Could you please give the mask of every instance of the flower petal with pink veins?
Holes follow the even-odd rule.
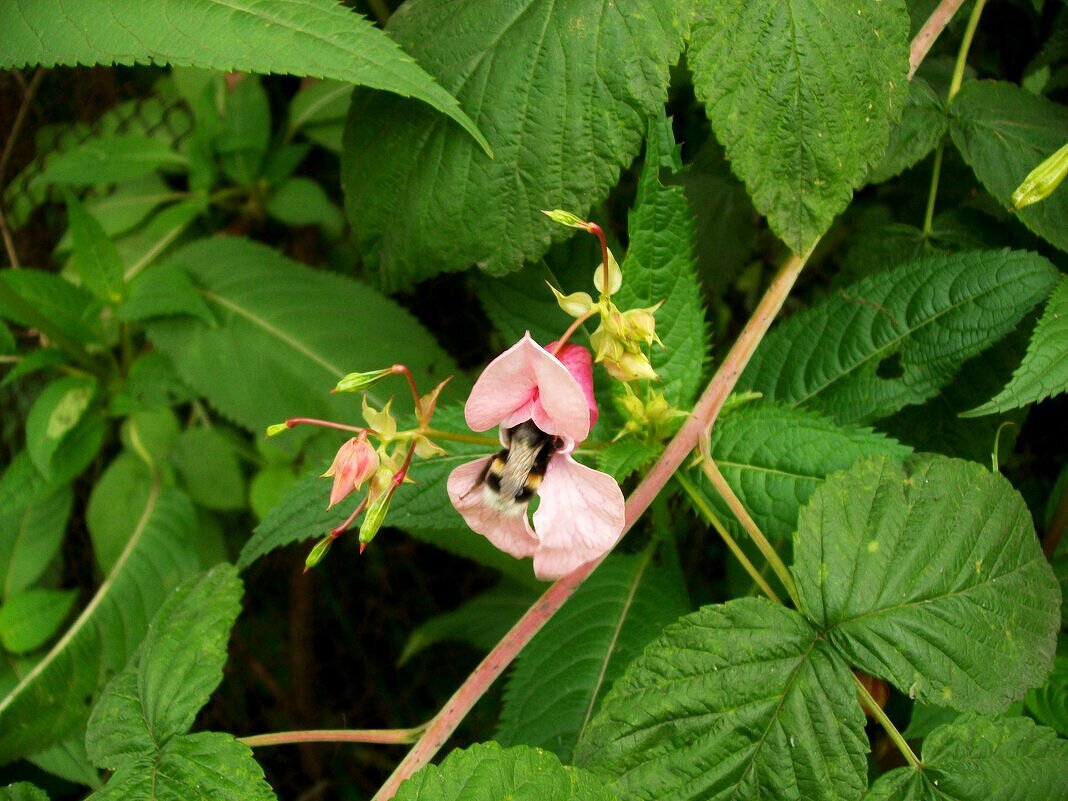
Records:
[[[621,536],[625,520],[624,497],[616,481],[610,476],[582,465],[567,455],[556,454],[550,461],[539,490],[540,504],[533,516],[539,544],[534,554],[534,570],[538,579],[555,579],[608,552]]]
[[[588,435],[591,422],[590,408],[583,388],[562,362],[536,343],[527,332],[522,339],[491,362],[476,381],[465,407],[465,419],[474,431],[484,431],[497,425],[509,429],[529,419],[545,433],[580,443]]]
[[[539,544],[528,521],[525,507],[513,514],[504,514],[486,501],[481,479],[493,455],[458,467],[451,472],[447,482],[447,489],[451,502],[472,530],[486,537],[497,548],[517,558],[523,558],[534,554]]]

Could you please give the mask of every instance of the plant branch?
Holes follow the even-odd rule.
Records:
[[[901,733],[874,699],[867,688],[858,676],[854,673],[853,678],[862,702],[875,719],[879,723],[912,768],[921,770],[922,764]]]
[[[776,274],[756,309],[710,382],[688,418],[652,468],[626,501],[624,535],[644,512],[710,427],[788,295],[811,252],[811,247],[804,256],[792,255]],[[445,743],[468,712],[517,655],[595,569],[602,560],[594,560],[556,581],[497,644],[475,669],[431,721],[426,730],[371,801],[386,801],[393,797],[402,782],[429,762]]]
[[[696,487],[683,472],[675,473],[674,479],[680,485],[690,498],[691,502],[698,508],[709,524],[713,526],[721,538],[760,590],[772,601],[781,604],[781,600],[767,581],[757,569],[698,491]]]
[[[408,729],[333,730],[309,730],[269,733],[238,738],[239,741],[252,748],[299,743],[324,742],[346,742],[397,745],[407,744],[415,741],[426,727],[420,726]]]
[[[722,474],[711,455],[708,437],[702,437],[699,447],[702,458],[701,466],[704,473],[751,538],[777,576],[796,607],[800,606],[796,588],[792,577],[782,560],[738,498]]]
[[[0,157],[0,231],[10,264],[14,268],[18,268],[20,265],[13,237],[10,230],[2,197],[2,193],[6,186],[6,170],[28,112],[30,106],[45,73],[44,67],[39,67],[35,72],[24,92],[23,98],[15,117],[8,137]]]
[[[977,0],[969,17],[964,35],[962,40],[948,93],[947,100],[951,102],[961,87],[965,70],[968,55],[981,14],[985,6],[986,0]]]
[[[934,10],[922,28],[913,40],[910,49],[910,68],[907,76],[910,81],[932,46],[965,0],[942,0],[938,7]]]

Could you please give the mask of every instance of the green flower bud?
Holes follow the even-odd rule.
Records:
[[[1066,144],[1031,171],[1017,189],[1013,193],[1011,197],[1014,209],[1019,210],[1047,198],[1059,185],[1068,173],[1068,144]]]
[[[278,424],[274,424],[268,427],[266,431],[266,437],[270,438],[278,435],[290,429],[287,423],[280,423]]]
[[[350,373],[341,378],[332,392],[353,392],[365,389],[377,383],[384,378],[392,374],[392,369],[386,369],[366,372],[356,372]]]
[[[381,527],[387,515],[393,493],[391,489],[378,495],[369,506],[360,525],[359,534],[359,541],[362,547],[371,542]]]
[[[542,213],[549,217],[554,222],[569,227],[588,231],[589,223],[583,220],[573,213],[559,209],[552,210],[542,210]]]
[[[319,564],[325,556],[331,547],[335,539],[333,536],[328,536],[316,544],[306,558],[305,565],[305,572]]]

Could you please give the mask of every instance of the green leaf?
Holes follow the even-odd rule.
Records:
[[[401,666],[430,646],[443,641],[460,641],[468,643],[483,652],[488,652],[538,598],[537,592],[531,587],[505,580],[496,586],[466,602],[457,608],[435,616],[416,627],[410,634],[396,663]]]
[[[1047,301],[1044,311],[1032,334],[1027,352],[1008,385],[996,396],[986,403],[963,414],[964,417],[974,417],[1021,407],[1068,391],[1068,277],[1063,275]]]
[[[17,344],[7,325],[0,321],[0,355],[10,355],[15,353],[17,349]],[[9,376],[6,374],[3,382],[5,385],[9,380]]]
[[[163,256],[171,245],[178,241],[195,220],[206,213],[208,206],[205,197],[197,197],[192,200],[178,202],[165,207],[151,217],[143,226],[121,238],[115,243],[126,268],[124,274],[128,281]]]
[[[151,495],[115,566],[91,601],[49,653],[11,690],[0,698],[0,763],[35,752],[62,741],[85,726],[93,696],[110,676],[119,671],[136,648],[152,616],[170,589],[197,569],[197,556],[189,543],[194,519],[193,507],[185,497],[173,490]]]
[[[87,801],[277,801],[275,796],[265,780],[261,769],[252,756],[251,749],[228,734],[216,732],[203,732],[172,738],[165,743],[156,755],[138,757],[115,772],[103,789],[91,795]]]
[[[176,443],[171,458],[181,477],[185,489],[194,501],[209,509],[230,510],[244,508],[246,501],[245,482],[232,441],[214,428],[194,428],[182,432]]]
[[[460,100],[490,137],[496,156],[489,161],[454,129],[392,97],[356,91],[353,96],[342,157],[342,176],[348,215],[385,288],[399,288],[441,272],[465,269],[474,263],[497,275],[544,254],[552,239],[564,239],[569,232],[545,219],[540,209],[565,208],[582,215],[605,196],[637,153],[649,119],[665,102],[669,68],[681,53],[689,15],[687,4],[620,0],[606,7],[596,0],[574,0],[566,4],[537,0],[503,4],[494,0],[478,0],[457,6],[411,3],[390,18],[389,32]]]
[[[103,339],[100,329],[98,304],[89,292],[52,273],[25,268],[16,270],[8,269],[0,271],[0,280],[62,333],[80,343],[99,342]],[[23,317],[17,309],[9,308],[0,299],[0,315],[23,327],[34,327],[36,321]]]
[[[598,469],[610,475],[618,481],[622,481],[634,472],[653,460],[661,451],[663,447],[659,444],[649,443],[628,438],[610,444],[598,454]]]
[[[268,200],[265,207],[268,214],[281,222],[295,226],[317,225],[326,233],[335,237],[340,236],[344,223],[343,213],[330,199],[320,184],[310,179],[298,176],[288,179],[278,187]]]
[[[41,769],[74,783],[97,789],[102,786],[99,773],[89,761],[85,751],[84,732],[78,732],[64,742],[27,756],[27,760]]]
[[[145,638],[137,653],[124,670],[111,681],[92,712],[87,730],[87,750],[95,765],[114,770],[127,766],[144,756],[154,756],[172,738],[187,732],[200,708],[204,705],[221,680],[231,628],[239,613],[242,585],[233,566],[224,563],[206,573],[186,581],[170,594],[154,616]]]
[[[353,89],[352,84],[338,81],[316,81],[306,83],[294,96],[289,106],[289,123],[286,136],[291,137],[298,132],[315,143],[335,153],[341,153],[344,126]]]
[[[126,548],[130,536],[137,528],[138,521],[153,494],[153,477],[149,466],[135,453],[123,450],[105,469],[91,491],[85,514],[85,523],[89,531],[97,565],[103,574],[110,573]]]
[[[1052,288],[1058,274],[1048,261],[1034,253],[1003,250],[939,255],[911,262],[843,288],[812,308],[786,319],[765,338],[738,384],[740,390],[757,390],[770,400],[814,408],[844,423],[876,421],[907,405],[921,403],[950,381],[965,359],[985,350],[1006,335]]]
[[[439,765],[428,765],[403,783],[397,791],[396,801],[465,801],[476,799],[512,799],[523,801],[612,801],[612,797],[590,774],[576,768],[562,765],[555,756],[538,749],[524,747],[503,749],[496,743],[475,743],[470,748],[453,750]]]
[[[259,434],[269,425],[296,415],[339,420],[352,419],[356,413],[351,397],[328,394],[331,388],[348,372],[405,363],[424,392],[458,369],[452,360],[406,311],[373,289],[341,276],[314,271],[264,246],[231,237],[197,241],[172,255],[168,263],[189,273],[219,324],[210,326],[194,318],[157,319],[148,323],[149,338],[170,358],[183,380],[209,400],[224,416]],[[453,380],[445,390],[443,399],[459,397],[469,385],[463,380]]]
[[[146,14],[139,0],[105,0],[104,4],[68,6],[61,0],[37,0],[29,4],[0,5],[0,28],[6,32],[0,47],[0,69],[38,63],[42,66],[145,63],[195,66],[230,72],[287,73],[340,80],[419,99],[452,118],[489,151],[485,138],[453,98],[381,31],[361,16],[329,0],[304,0],[296,5],[285,0],[243,0],[237,4],[220,0],[165,0],[156,13]]]
[[[848,667],[818,632],[800,614],[761,598],[747,598],[704,608],[681,619],[650,644],[614,686],[576,748],[576,763],[613,779],[608,788],[622,801],[654,798],[660,801],[742,798],[815,801],[856,799],[867,784],[865,724]]]
[[[296,484],[297,478],[291,466],[285,465],[272,465],[257,472],[250,482],[249,489],[249,505],[258,520],[262,521],[273,507],[281,503],[286,494]]]
[[[655,314],[657,333],[665,346],[651,345],[651,363],[661,379],[653,384],[673,406],[686,407],[692,403],[702,382],[704,366],[710,346],[701,289],[696,276],[693,254],[695,233],[692,212],[681,187],[663,185],[660,174],[671,175],[671,163],[663,163],[657,154],[661,148],[673,149],[675,145],[668,121],[662,117],[649,123],[645,165],[639,182],[637,199],[628,221],[629,247],[622,266],[624,281],[614,300],[621,309],[648,307],[663,303]]]
[[[971,81],[964,84],[950,106],[950,129],[953,141],[986,190],[1006,208],[1011,206],[1011,195],[1031,170],[1065,144],[1065,132],[1068,128],[1068,110],[1064,106],[1034,95],[1014,85],[1003,82]],[[1062,190],[1054,193],[1042,201],[1019,211],[1017,216],[1028,228],[1062,250],[1068,250],[1068,193]]]
[[[66,354],[55,348],[39,348],[24,355],[4,376],[0,383],[0,387],[9,386],[24,377],[40,371],[68,364],[69,360]]]
[[[1059,587],[1039,547],[1025,502],[1005,479],[972,463],[928,454],[902,463],[883,457],[863,461],[826,481],[802,511],[794,540],[795,576],[802,609],[827,635],[835,648],[864,671],[892,683],[915,700],[963,711],[1000,711],[1023,696],[1026,690],[1043,681],[1051,669],[1059,621],[1057,610]]]
[[[68,486],[49,483],[34,467],[26,451],[21,451],[12,460],[0,478],[0,599],[6,599],[32,585],[42,575],[59,551],[73,504],[73,494]]]
[[[652,563],[652,548],[640,555],[611,555],[587,580],[520,654],[506,686],[496,738],[505,746],[523,744],[544,748],[569,762],[573,748],[596,711],[608,689],[660,630],[691,609],[681,571]]]
[[[1061,737],[1068,737],[1068,655],[1063,654],[1056,656],[1053,672],[1042,686],[1029,690],[1025,698],[1025,705],[1028,712],[1040,723],[1056,730]]]
[[[69,222],[73,244],[73,261],[83,285],[102,301],[113,303],[121,302],[124,292],[123,269],[117,249],[101,225],[72,194],[67,193],[66,198]]]
[[[136,412],[174,406],[193,400],[197,395],[181,381],[169,359],[159,351],[151,350],[136,358],[129,370],[124,388],[110,397],[111,406],[109,411],[114,415],[119,416]]]
[[[712,454],[723,476],[765,535],[774,540],[787,540],[796,529],[799,511],[829,474],[849,467],[861,458],[876,454],[883,454],[903,458],[911,452],[909,448],[867,428],[840,425],[822,416],[801,410],[769,404],[747,404],[719,418],[712,430]],[[729,508],[698,466],[684,472],[684,486],[692,486],[696,493],[691,499],[699,509],[706,507],[736,533],[741,530]]]
[[[899,768],[878,777],[863,801],[1008,801],[1016,798],[1031,801],[1059,801],[1068,796],[1068,741],[1058,739],[1051,730],[1036,726],[1027,718],[967,715],[937,729],[923,741],[922,769]]]
[[[135,228],[163,204],[182,198],[184,194],[171,189],[156,173],[146,175],[120,184],[111,192],[102,196],[84,198],[84,207],[100,224],[109,237],[117,237]],[[57,246],[57,250],[64,251],[71,247],[71,239],[68,231]]]
[[[49,796],[42,790],[27,782],[17,782],[0,788],[0,801],[49,801]]]
[[[97,380],[91,376],[70,376],[52,381],[38,397],[31,408],[26,423],[27,449],[34,466],[46,477],[51,476],[52,460],[63,442],[88,415],[98,388]]]
[[[826,0],[700,0],[687,59],[694,74],[694,87],[737,175],[745,181],[757,210],[766,216],[773,231],[797,254],[806,251],[849,203],[853,190],[863,182],[869,163],[879,158],[886,148],[891,125],[896,121],[907,98],[908,40],[909,17],[904,2]]]
[[[169,144],[154,138],[137,134],[116,134],[91,139],[52,158],[40,178],[42,182],[75,186],[87,186],[121,182],[139,178],[160,169],[175,169],[185,165],[186,159]],[[0,10],[0,19],[10,14],[11,6]],[[0,60],[5,54],[0,49]]]
[[[162,265],[139,276],[132,284],[129,296],[117,311],[120,319],[128,321],[143,321],[158,317],[174,315],[190,315],[198,318],[208,325],[214,325],[215,318],[205,300],[197,290],[187,273],[174,266]]]
[[[76,590],[29,589],[8,597],[0,608],[0,643],[9,653],[18,654],[27,653],[37,649],[51,638],[68,615],[78,594]]]
[[[870,183],[882,183],[896,176],[918,163],[936,148],[948,129],[948,119],[945,106],[941,99],[928,83],[921,78],[915,77],[909,83],[909,93],[900,122],[890,130],[889,142],[881,160],[873,165],[867,177]]]
[[[269,100],[258,76],[246,74],[225,96],[225,106],[218,121],[213,142],[214,148],[220,158],[224,172],[237,184],[252,187],[259,176],[271,134],[271,122]]]

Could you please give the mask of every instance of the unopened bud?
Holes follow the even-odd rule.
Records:
[[[652,307],[632,309],[622,313],[622,331],[624,339],[649,344],[655,342],[662,344],[655,332],[655,322],[654,312],[658,309],[660,304]]]
[[[1018,210],[1045,199],[1058,187],[1068,173],[1068,144],[1066,144],[1032,170],[1011,196],[1013,207]]]
[[[573,213],[559,209],[552,210],[542,210],[542,213],[549,217],[554,222],[569,227],[584,230],[588,230],[590,224]]]
[[[382,525],[388,512],[393,493],[391,489],[378,495],[369,506],[361,523],[358,538],[361,546],[365,546],[375,537]]]
[[[652,367],[644,353],[638,352],[625,351],[618,358],[607,359],[603,362],[606,370],[610,375],[620,381],[627,382],[638,380],[655,380],[659,377]]]
[[[335,539],[333,536],[328,536],[315,545],[306,558],[305,565],[305,572],[317,566],[325,556],[331,547]]]
[[[266,429],[266,437],[269,438],[276,436],[290,429],[288,423],[280,423],[278,424],[273,424]]]
[[[332,392],[356,392],[367,388],[377,383],[384,378],[392,374],[392,369],[386,369],[364,372],[356,372],[350,373],[341,378]]]

